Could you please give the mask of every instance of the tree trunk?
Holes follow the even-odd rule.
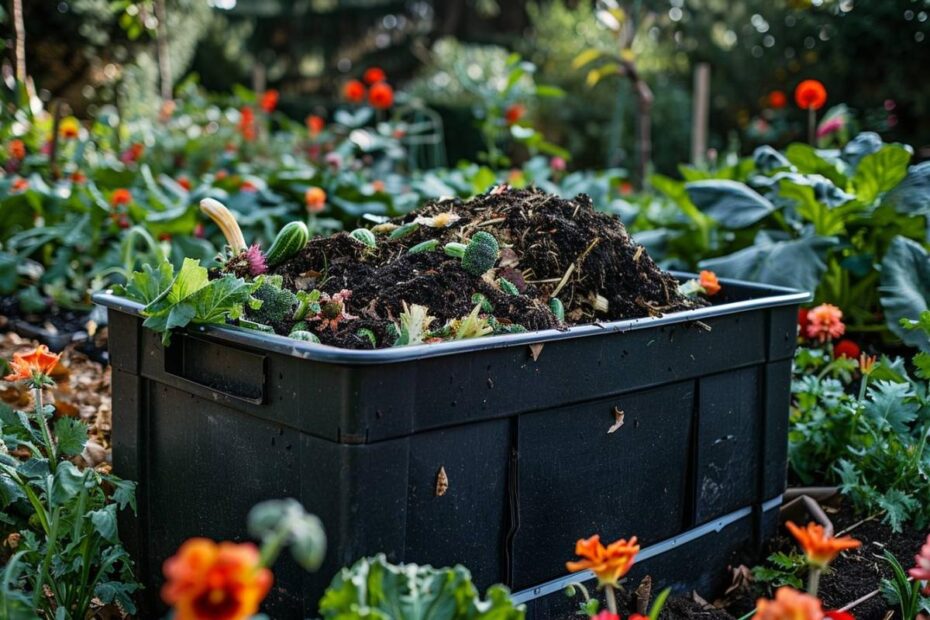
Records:
[[[160,83],[160,89],[162,100],[167,101],[172,99],[173,83],[171,67],[169,43],[167,29],[167,15],[166,11],[165,0],[155,0],[154,10],[157,21],[156,42]]]
[[[652,151],[651,128],[651,116],[654,97],[650,87],[637,71],[633,62],[623,61],[622,65],[628,78],[632,82],[637,101],[637,162],[636,173],[634,177],[634,184],[637,189],[642,189],[647,181],[651,162]]]
[[[22,0],[11,0],[13,23],[15,34],[15,67],[16,79],[20,82],[25,84],[27,76],[26,68],[25,45],[25,38],[26,38],[23,14],[23,7]]]

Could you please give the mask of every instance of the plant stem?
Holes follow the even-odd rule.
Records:
[[[33,608],[39,609],[39,602],[44,593],[44,586],[48,576],[48,571],[52,558],[57,547],[57,539],[60,516],[60,509],[56,508],[52,513],[50,530],[47,545],[46,553],[39,572],[33,594]]]
[[[608,610],[614,614],[618,613],[617,609],[617,603],[615,591],[613,586],[608,584],[609,585],[605,585],[605,591]]]
[[[289,533],[289,529],[285,523],[272,535],[264,540],[261,549],[259,564],[260,567],[270,567],[276,560],[286,540]]]
[[[808,141],[811,146],[815,146],[816,136],[816,112],[811,105],[808,109]]]
[[[48,423],[43,410],[44,408],[42,393],[42,388],[36,387],[34,391],[36,415],[43,435],[43,439],[46,444],[50,470],[53,475],[56,471],[57,465],[57,454],[56,447],[49,428]]]
[[[812,567],[809,573],[807,590],[812,596],[816,596],[819,588],[819,583],[822,569],[818,567]]]

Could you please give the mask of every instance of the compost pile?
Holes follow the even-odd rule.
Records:
[[[618,218],[595,211],[589,197],[582,194],[568,201],[535,189],[517,190],[503,186],[467,201],[448,199],[430,202],[420,209],[374,228],[377,241],[373,247],[346,233],[311,240],[304,249],[272,271],[283,278],[284,287],[297,291],[317,289],[330,295],[351,290],[345,309],[356,318],[324,326],[317,322],[312,329],[324,344],[353,349],[390,347],[396,339],[396,324],[406,305],[426,306],[436,327],[468,315],[476,306],[476,301],[484,301],[484,312],[493,316],[498,332],[546,329],[595,322],[652,316],[698,307],[707,302],[679,294],[677,280],[659,268],[640,245],[635,244]],[[464,268],[462,260],[443,251],[445,243],[466,243],[481,230],[494,236],[500,247],[499,260],[483,275],[474,275]],[[549,306],[550,298],[558,298],[564,307],[564,322],[560,322]],[[272,326],[277,333],[287,334],[294,323],[287,320]],[[439,240],[426,251],[408,251],[430,240]]]

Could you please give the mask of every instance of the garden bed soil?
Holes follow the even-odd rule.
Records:
[[[0,332],[14,332],[25,338],[37,340],[56,352],[61,352],[71,345],[94,361],[107,363],[108,359],[106,330],[90,320],[96,318],[105,321],[106,314],[102,312],[98,318],[94,313],[78,310],[67,310],[51,308],[41,313],[23,313],[15,296],[0,297]]]
[[[364,327],[374,332],[379,347],[391,345],[389,331],[407,303],[427,306],[437,328],[450,320],[465,317],[477,305],[472,296],[480,292],[493,306],[493,315],[501,325],[537,330],[562,326],[547,305],[551,297],[558,297],[564,304],[566,325],[646,317],[704,306],[705,302],[680,295],[676,278],[661,270],[640,245],[635,243],[617,217],[595,211],[589,197],[582,194],[568,201],[535,189],[517,190],[504,186],[465,202],[455,199],[428,202],[424,207],[389,223],[388,228],[450,213],[455,221],[446,228],[422,224],[406,236],[395,239],[380,234],[376,248],[365,245],[345,233],[312,240],[300,253],[273,270],[284,278],[285,286],[294,290],[318,290],[331,294],[351,289],[348,311],[359,318],[342,322],[333,329],[309,324],[324,344],[356,349],[373,347],[371,341],[357,332]],[[446,255],[442,248],[448,242],[466,243],[478,230],[492,234],[501,245],[501,256],[494,269],[479,277],[465,270],[460,259]],[[434,238],[440,243],[435,250],[411,253],[407,249]],[[497,278],[507,278],[522,294],[512,295],[502,291]],[[278,333],[287,334],[293,323],[272,326]]]

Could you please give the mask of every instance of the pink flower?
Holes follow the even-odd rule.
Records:
[[[841,130],[845,125],[845,120],[843,117],[837,116],[822,123],[818,128],[816,134],[817,138],[821,138]]]
[[[550,161],[550,167],[552,171],[559,172],[566,170],[567,165],[564,158],[557,156],[553,156]]]
[[[842,320],[843,314],[839,308],[830,304],[822,304],[809,310],[807,317],[808,322],[807,327],[807,336],[812,339],[816,339],[822,342],[838,338],[845,333],[845,326]]]
[[[267,272],[267,266],[265,257],[257,244],[252,244],[244,253],[244,257],[249,266],[249,271],[252,276],[257,276]]]
[[[915,566],[908,571],[910,576],[915,580],[925,582],[922,591],[925,596],[930,596],[930,536],[928,536],[925,544],[921,547],[920,551],[915,557]]]

